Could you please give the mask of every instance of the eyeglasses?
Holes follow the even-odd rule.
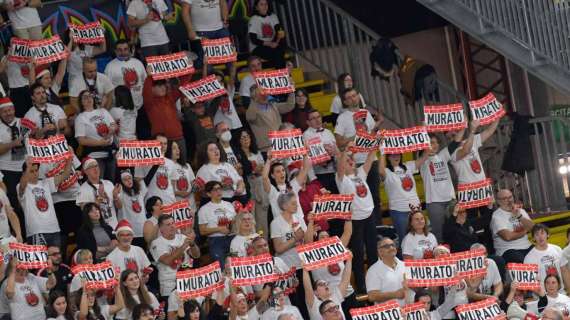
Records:
[[[48,255],[50,256],[57,256],[61,255],[61,252],[54,252],[50,254]]]
[[[338,305],[335,305],[331,307],[326,309],[324,312],[326,313],[330,313],[339,311],[339,309],[340,309]]]
[[[381,249],[385,249],[396,248],[396,244],[394,243],[390,243],[386,244],[380,246]]]
[[[511,200],[515,198],[513,197],[515,196],[511,195],[509,196],[498,198],[500,200]]]

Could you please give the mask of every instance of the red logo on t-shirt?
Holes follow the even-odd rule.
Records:
[[[430,259],[434,258],[433,252],[432,250],[428,248],[429,249],[425,249],[423,253],[423,259]]]
[[[470,162],[470,166],[473,172],[478,174],[479,173],[481,172],[481,165],[477,158],[473,158]]]
[[[132,200],[132,210],[136,213],[140,213],[142,210],[142,208],[139,202],[137,201],[139,200]]]
[[[138,272],[138,265],[135,259],[131,257],[125,257],[125,264],[126,270],[131,270],[137,272]]]
[[[34,306],[38,305],[39,301],[39,297],[30,289],[32,288],[28,288],[26,293],[25,294],[25,299],[28,305],[30,306]]]
[[[109,133],[109,127],[103,122],[99,122],[96,126],[96,130],[98,135],[102,137],[106,137]]]
[[[49,204],[47,198],[46,198],[44,190],[40,188],[35,188],[31,191],[34,196],[36,206],[39,211],[44,212],[48,210],[49,206]]]
[[[333,263],[335,264],[328,265],[327,268],[328,272],[332,275],[338,275],[340,273],[341,269],[339,264],[337,263]]]
[[[231,177],[229,176],[222,176],[221,179],[223,181],[221,181],[225,189],[231,189],[233,186],[233,181]]]
[[[356,192],[359,197],[363,198],[367,196],[367,193],[368,191],[365,185],[360,181],[358,181],[356,185]]]
[[[20,71],[22,76],[26,78],[29,76],[29,72],[30,72],[29,68],[27,65],[25,66],[20,67]]]
[[[219,107],[222,112],[227,114],[229,111],[230,105],[229,98],[225,95],[223,96],[222,97],[219,106]]]
[[[124,84],[126,87],[131,88],[136,85],[138,81],[138,77],[135,69],[131,68],[123,68],[123,78]]]
[[[434,176],[435,176],[435,167],[433,163],[433,162],[430,161],[429,166],[429,170],[431,175]]]
[[[177,181],[176,186],[177,184],[177,189],[180,191],[185,191],[188,189],[189,185],[188,180],[187,181],[186,177],[180,177]]]
[[[401,178],[401,182],[402,188],[406,191],[410,191],[413,187],[413,180],[408,176],[403,176],[405,177]]]
[[[269,24],[267,23],[265,23],[261,25],[262,38],[273,38],[273,31],[274,33],[273,27]]]
[[[168,177],[163,173],[157,173],[156,182],[157,187],[162,190],[163,190],[167,189],[168,185]]]

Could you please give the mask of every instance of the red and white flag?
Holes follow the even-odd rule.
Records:
[[[403,319],[403,315],[399,303],[395,300],[391,300],[384,303],[382,303],[371,306],[360,308],[354,308],[349,310],[351,316],[353,320],[368,320],[375,319],[398,320]]]
[[[119,148],[117,152],[117,167],[143,167],[157,165],[164,165],[165,161],[164,156],[161,151],[161,146],[160,141],[156,140],[147,141],[125,140],[121,140],[119,144]]]
[[[275,270],[273,258],[269,253],[257,256],[241,257],[231,257],[229,262],[230,272],[230,276],[233,286],[243,286],[263,284],[269,282],[274,282],[279,278],[279,274]]]
[[[188,300],[194,298],[206,296],[215,291],[224,287],[223,273],[221,269],[220,263],[218,261],[201,268],[179,271],[176,274],[176,291],[181,300]]]
[[[379,141],[377,135],[371,134],[365,131],[357,131],[354,140],[354,145],[349,149],[354,153],[367,153],[373,151],[378,151]]]
[[[49,137],[45,139],[35,139],[29,138],[27,144],[26,142],[27,153],[34,163],[55,163],[72,157],[73,155],[64,136],[60,134],[58,135]]]
[[[459,184],[457,187],[457,196],[458,204],[459,208],[474,208],[484,206],[493,203],[493,187],[491,179],[486,179],[481,181],[473,183],[463,184]]]
[[[307,149],[305,145],[302,133],[300,129],[291,129],[287,130],[275,131],[271,131],[267,134],[271,142],[271,153],[272,157],[278,159],[282,159],[291,157],[300,156],[307,154]]]
[[[487,271],[486,258],[486,249],[475,249],[473,250],[465,251],[451,254],[450,259],[456,260],[457,272],[458,276],[462,278],[484,277]]]
[[[469,102],[471,110],[473,120],[479,120],[481,125],[485,125],[489,124],[502,117],[507,113],[501,103],[497,100],[493,93],[489,93],[484,97],[478,100],[474,100]]]
[[[323,220],[336,219],[351,220],[352,216],[351,208],[352,208],[353,195],[337,194],[329,194],[327,195],[316,196],[312,204],[312,211],[314,215],[314,220],[317,221]]]
[[[192,210],[189,206],[188,200],[182,200],[162,207],[162,211],[164,214],[168,214],[172,216],[175,222],[176,228],[182,228],[192,226],[194,217]]]
[[[8,60],[12,62],[19,63],[29,63],[31,60],[31,54],[29,48],[30,40],[12,37],[10,41],[11,42],[8,54]]]
[[[153,80],[158,80],[178,77],[194,73],[195,70],[191,61],[185,52],[179,52],[177,53],[159,56],[151,56],[146,58],[147,63],[150,68],[150,72]]]
[[[512,280],[518,282],[518,289],[523,290],[533,290],[541,288],[540,279],[538,273],[538,264],[529,264],[511,263],[507,263],[507,270]]]
[[[402,313],[404,314],[404,319],[407,320],[430,320],[430,319],[429,315],[425,308],[425,304],[422,302],[415,302],[417,303],[409,304],[405,305],[402,309]]]
[[[105,41],[105,32],[100,22],[96,21],[91,23],[85,24],[83,25],[69,24],[70,32],[73,38],[74,43],[89,44],[95,44],[100,43]]]
[[[29,47],[30,55],[34,57],[37,65],[41,65],[61,60],[68,57],[70,53],[67,48],[58,35],[55,35],[48,39],[38,40],[30,40]]]
[[[460,305],[455,308],[458,315],[458,320],[486,319],[484,320],[500,320],[507,319],[506,315],[500,307],[497,302],[496,298],[489,298],[484,300],[473,303]]]
[[[223,86],[217,79],[215,75],[212,75],[197,81],[189,83],[179,87],[179,90],[193,103],[207,101],[227,93],[226,89]]]
[[[237,61],[237,52],[230,38],[226,37],[227,38],[213,39],[209,39],[201,38],[201,44],[204,52],[204,56],[208,58],[207,59],[208,64],[220,64]]]
[[[74,275],[79,275],[80,279],[85,280],[86,284],[85,285],[87,289],[107,289],[114,288],[118,283],[117,277],[120,273],[119,269],[113,266],[113,265],[110,261],[106,261],[101,263],[88,265],[89,264],[83,264],[77,265],[71,269]]]
[[[30,245],[19,243],[12,242],[14,243],[9,243],[9,248],[11,252],[12,259],[17,258],[17,268],[22,269],[39,269],[48,267],[48,257],[47,246],[39,245]]]
[[[76,171],[58,185],[58,191],[63,192],[67,190],[76,183],[79,179],[81,175],[80,172]],[[66,164],[66,161],[60,161],[56,166],[45,174],[46,177],[50,178],[62,173],[65,168]]]
[[[430,139],[425,126],[419,126],[405,129],[388,130],[384,130],[380,133],[383,138],[381,145],[381,149],[384,154],[399,154],[407,152],[411,152],[430,148]]]
[[[290,93],[294,92],[295,88],[293,84],[290,79],[289,70],[286,68],[278,70],[266,71],[254,72],[253,76],[258,86],[263,94],[268,95],[276,95]]]
[[[295,292],[297,287],[299,284],[299,282],[296,276],[296,268],[294,267],[293,266],[290,270],[284,273],[279,273],[279,277],[274,284],[275,289],[276,288],[281,288],[281,290],[285,293],[283,294],[289,295]]]
[[[307,141],[308,147],[308,155],[311,161],[312,165],[317,165],[321,164],[326,163],[331,160],[331,157],[324,147],[324,145],[319,136],[315,136]]]
[[[425,118],[424,121],[428,132],[436,132],[460,130],[467,127],[467,122],[464,113],[462,103],[455,103],[457,104],[424,106],[424,114]]]
[[[408,260],[404,261],[406,278],[408,282],[408,287],[424,287],[449,286],[457,284],[461,279],[457,276],[457,270],[456,263],[453,259],[445,258],[443,259],[434,259]]]
[[[331,237],[315,242],[298,246],[296,248],[298,254],[301,260],[304,269],[309,271],[313,270],[346,260],[352,256],[352,253],[344,246],[339,238],[335,236],[336,237]]]

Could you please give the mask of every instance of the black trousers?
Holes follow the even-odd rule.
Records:
[[[492,237],[492,233],[490,227],[492,215],[493,211],[486,206],[476,208],[468,209],[467,212],[467,219],[473,227],[478,235],[478,241],[486,247],[489,255],[494,254],[494,246]]]
[[[372,215],[374,216],[374,225],[382,225],[382,214],[380,197],[379,192],[380,180],[380,176],[378,170],[378,160],[374,161],[370,170],[367,176],[367,180],[366,181],[369,187],[373,201],[374,207]]]
[[[22,118],[32,106],[31,94],[30,93],[29,86],[23,86],[25,87],[14,88],[10,88],[9,96],[13,103],[15,107],[15,111],[16,117]]]
[[[20,227],[22,231],[22,236],[25,236],[25,224],[24,215],[18,200],[17,194],[16,187],[20,180],[23,172],[19,172],[3,170],[1,171],[4,176],[3,182],[4,182],[7,188],[7,195],[9,200],[12,207],[16,213],[20,221]]]
[[[285,46],[282,41],[279,46],[275,48],[271,48],[263,45],[257,47],[252,51],[251,55],[257,56],[266,61],[263,65],[264,68],[274,68],[279,69],[284,68],[286,64],[284,56],[285,54]]]
[[[325,174],[316,174],[317,179],[321,183],[323,187],[330,191],[333,194],[338,194],[339,192],[336,183],[336,178],[335,180],[336,173],[327,173]],[[341,236],[343,231],[344,224],[344,220],[338,219],[332,219],[328,221],[329,227],[328,233],[332,236]]]
[[[355,289],[357,293],[366,293],[365,282],[364,257],[364,250],[366,250],[367,262],[369,267],[378,260],[377,251],[377,236],[376,225],[373,221],[375,216],[372,213],[369,217],[363,220],[352,220],[353,227],[353,231],[349,246],[353,253],[353,274],[355,278],[355,282],[356,286]]]

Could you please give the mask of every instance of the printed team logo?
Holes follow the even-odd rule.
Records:
[[[330,274],[334,276],[338,275],[341,271],[341,268],[339,263],[335,263],[327,266],[327,270],[329,273]]]
[[[227,217],[226,214],[226,210],[221,208],[219,208],[214,211],[214,215],[218,216],[218,224],[217,222],[218,227],[222,227],[225,226],[229,227],[231,224],[232,220]]]
[[[24,292],[25,290],[25,294],[24,294],[26,302],[29,306],[34,306],[38,305],[39,301],[39,297],[34,293],[31,287],[27,286],[22,286],[24,287],[21,287]]]
[[[131,202],[131,207],[134,213],[140,213],[142,211],[142,207],[139,202],[137,197],[137,199],[131,199],[132,203]]]
[[[108,136],[110,130],[106,123],[104,122],[102,117],[100,116],[95,116],[90,118],[90,122],[95,124],[96,131],[99,136],[104,137]]]
[[[524,228],[524,227],[520,221],[516,218],[511,216],[509,219],[510,224],[511,223],[513,230],[513,231],[518,232],[523,230]]]
[[[49,204],[47,199],[45,195],[45,191],[43,189],[39,188],[33,188],[32,192],[34,196],[36,206],[38,210],[42,212],[46,212],[49,208]]]
[[[481,165],[477,158],[473,156],[470,162],[470,166],[473,172],[478,174],[481,173]]]
[[[111,218],[112,216],[110,207],[106,199],[103,199],[99,205],[100,209],[100,212],[104,220],[107,220]]]
[[[353,179],[353,181],[356,187],[356,192],[359,197],[363,198],[367,196],[368,190],[365,185],[360,178],[357,177],[356,179]]]
[[[29,76],[30,69],[29,68],[26,64],[25,66],[20,67],[20,70],[21,74],[24,78],[28,78]]]
[[[401,184],[402,188],[406,191],[408,191],[412,190],[413,186],[413,182],[412,178],[406,175],[407,176],[402,177],[401,180]]]
[[[225,114],[231,114],[230,109],[230,103],[229,99],[227,95],[225,95],[221,97],[221,100],[219,106],[220,110]]]
[[[131,257],[125,257],[125,259],[124,261],[126,270],[131,270],[137,272],[139,271],[138,265],[135,259]]]
[[[550,255],[546,255],[541,258],[541,265],[544,266],[546,275],[554,275],[558,276],[558,271],[555,264],[555,258]]]
[[[420,240],[418,243],[418,247],[423,253],[422,255],[423,259],[429,259],[434,258],[433,251],[433,249],[430,242],[426,240]]]
[[[170,265],[171,268],[175,270],[177,270],[180,265],[182,264],[184,255],[183,257],[181,257],[172,261]],[[170,253],[173,253],[177,248],[178,247],[172,246],[170,246]]]
[[[181,176],[176,182],[177,190],[182,191],[187,191],[189,187],[189,183],[186,177],[185,176]]]
[[[261,25],[262,38],[273,38],[273,27],[269,24],[265,23]]]
[[[256,172],[255,171],[257,167],[257,162],[254,160],[250,161],[250,162],[252,169],[252,171]]]
[[[137,85],[138,81],[138,77],[135,69],[131,68],[122,68],[124,85],[130,89],[131,88]]]
[[[166,190],[168,186],[168,177],[164,171],[164,168],[159,168],[160,171],[156,173],[156,184],[158,188],[162,190]]]
[[[431,160],[429,163],[429,170],[432,177],[435,176],[435,167],[433,162]]]

